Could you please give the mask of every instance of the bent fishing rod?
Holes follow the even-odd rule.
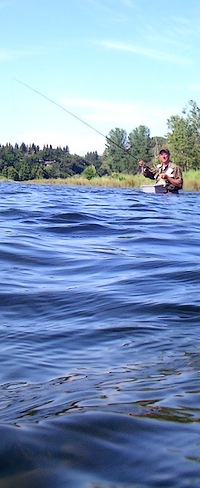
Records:
[[[38,90],[37,90],[31,86],[23,82],[17,78],[13,77],[13,80],[26,87],[27,88],[40,96],[56,106],[70,115],[85,125],[89,128],[94,131],[100,135],[109,142],[113,144],[120,149],[125,153],[133,158],[138,161],[138,158],[128,153],[129,149],[127,149],[127,150],[114,141],[110,138],[88,123],[67,109],[62,105],[55,101]]]

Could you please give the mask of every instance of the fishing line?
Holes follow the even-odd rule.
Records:
[[[106,136],[101,132],[73,113],[64,107],[60,104],[44,94],[38,90],[29,85],[14,77],[13,78],[14,80],[25,87],[34,92],[48,101],[64,111],[85,125],[89,128],[94,131],[100,135],[109,142],[113,144],[117,147],[122,150],[128,155],[128,149],[127,150],[118,144],[107,136]],[[138,159],[134,156],[129,154],[133,158],[138,161]]]

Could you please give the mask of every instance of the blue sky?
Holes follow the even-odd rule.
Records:
[[[140,125],[146,125],[150,130],[151,136],[164,136],[167,131],[167,119],[172,115],[181,115],[183,109],[192,98],[200,107],[200,3],[196,0],[94,0],[0,0],[0,17],[1,21],[0,38],[0,103],[1,107],[0,126],[0,143],[20,143],[58,146],[69,146],[70,153],[84,154],[88,151],[97,151],[100,155],[105,147],[105,138],[90,129],[75,118],[15,80],[16,78],[53,100],[105,135],[117,127],[124,129],[129,133]]]

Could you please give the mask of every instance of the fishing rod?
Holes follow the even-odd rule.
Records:
[[[101,132],[97,129],[70,111],[60,104],[44,94],[38,90],[27,84],[17,78],[13,77],[14,81],[15,81],[24,86],[30,90],[34,92],[48,101],[67,113],[85,125],[89,128],[94,131],[100,135],[109,142],[113,144],[117,147],[122,150],[128,155],[129,155],[133,158],[138,161],[138,158],[130,154],[128,154],[129,148],[127,150],[124,148],[107,136],[106,136]]]

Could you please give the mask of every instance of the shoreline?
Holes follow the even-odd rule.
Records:
[[[8,180],[4,178],[0,180],[1,183],[6,182],[10,182],[26,184],[58,185],[77,186],[105,187],[116,188],[134,188],[139,189],[141,185],[145,184],[152,184],[152,181],[145,178],[141,175],[131,175],[119,174],[119,175],[96,177],[89,179],[85,178],[81,176],[74,176],[67,178],[59,178],[39,179],[18,181],[12,180]],[[200,171],[191,171],[183,174],[183,180],[184,182],[182,191],[200,191]]]

